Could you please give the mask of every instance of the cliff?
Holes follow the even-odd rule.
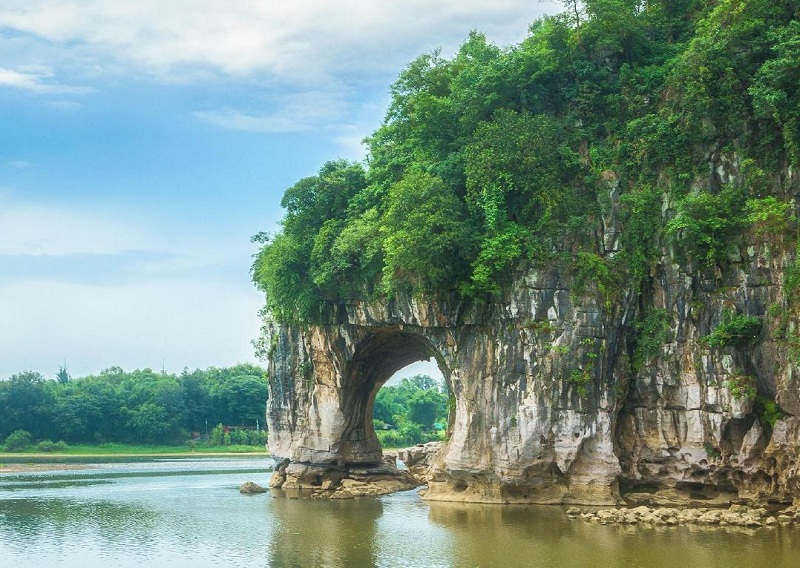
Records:
[[[623,287],[610,297],[591,282],[577,289],[574,277],[554,267],[521,273],[504,296],[491,304],[395,297],[392,301],[338,305],[330,324],[301,326],[268,322],[270,393],[268,413],[270,452],[289,460],[278,477],[296,487],[335,489],[350,470],[381,465],[381,450],[372,427],[372,404],[377,389],[398,369],[414,361],[435,357],[456,400],[450,435],[434,466],[426,499],[512,503],[672,503],[790,502],[800,495],[800,392],[796,378],[797,312],[787,300],[786,273],[794,264],[794,251],[776,239],[759,237],[754,231],[721,268],[702,269],[677,261],[671,247],[663,245],[647,291]],[[614,176],[607,184],[611,197],[599,237],[613,256],[615,243]],[[724,334],[732,313],[751,318],[752,338]],[[788,169],[780,182],[790,200],[800,191],[800,176]],[[658,314],[658,329],[642,330],[643,314]],[[666,196],[662,211],[670,214]]]

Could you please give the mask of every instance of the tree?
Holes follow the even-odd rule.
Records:
[[[22,450],[31,445],[32,441],[31,435],[27,430],[18,429],[11,433],[5,440],[5,450],[10,452]]]
[[[56,380],[60,383],[64,384],[69,382],[70,376],[65,366],[60,366],[58,371],[56,375]]]
[[[387,209],[382,220],[381,233],[384,239],[383,289],[388,292],[402,291],[415,293],[454,289],[464,269],[464,261],[469,255],[472,244],[472,235],[466,222],[466,211],[452,191],[437,177],[420,170],[415,170],[406,174],[404,178],[390,189]]]
[[[408,402],[408,409],[407,414],[408,420],[420,425],[427,430],[433,429],[435,422],[436,424],[442,396],[441,393],[431,389],[417,391]]]

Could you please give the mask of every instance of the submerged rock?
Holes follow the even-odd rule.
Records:
[[[245,494],[256,494],[263,493],[267,491],[267,489],[253,482],[249,481],[242,484],[239,489],[240,493]]]
[[[606,524],[639,524],[647,526],[670,526],[683,525],[724,526],[754,528],[766,526],[788,525],[794,523],[793,510],[789,508],[774,516],[763,508],[751,508],[737,503],[726,509],[650,507],[645,506],[590,510],[582,510],[577,507],[570,507],[565,510],[566,516],[571,519],[579,519]]]

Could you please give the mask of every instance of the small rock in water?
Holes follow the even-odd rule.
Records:
[[[267,491],[267,489],[253,482],[248,481],[241,485],[239,489],[240,493],[245,494],[254,494],[263,493]]]

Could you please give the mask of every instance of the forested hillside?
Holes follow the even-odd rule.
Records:
[[[344,302],[406,294],[451,295],[474,302],[488,301],[502,292],[516,273],[543,265],[560,265],[579,286],[590,283],[610,306],[621,290],[645,290],[662,246],[668,245],[678,260],[698,271],[714,271],[747,232],[758,232],[795,247],[795,220],[780,175],[800,162],[800,5],[794,0],[588,0],[582,3],[568,2],[564,13],[534,22],[526,40],[509,48],[499,48],[474,31],[451,59],[430,52],[409,63],[391,88],[391,103],[384,122],[369,138],[366,164],[335,161],[324,164],[317,175],[301,180],[287,190],[281,204],[287,209],[279,233],[254,237],[263,245],[253,265],[253,280],[266,293],[268,310],[278,321],[321,322],[329,316],[330,307]],[[602,242],[598,229],[613,209],[622,230],[612,242]],[[660,314],[641,312],[637,329],[658,329]],[[727,160],[737,176],[709,171],[709,164]]]
[[[127,442],[140,444],[169,443],[184,443],[192,433],[212,435],[216,424],[246,427],[233,443],[242,444],[265,444],[264,418],[267,389],[266,373],[259,367],[245,364],[227,368],[210,368],[206,370],[185,371],[178,375],[160,373],[147,369],[126,372],[118,367],[109,368],[94,376],[71,379],[63,369],[55,380],[46,380],[41,374],[29,371],[14,375],[0,383],[0,441],[14,431],[23,430],[30,434],[30,441],[47,440],[83,443]],[[262,435],[249,435],[248,430],[256,431],[257,422],[262,430]]]

